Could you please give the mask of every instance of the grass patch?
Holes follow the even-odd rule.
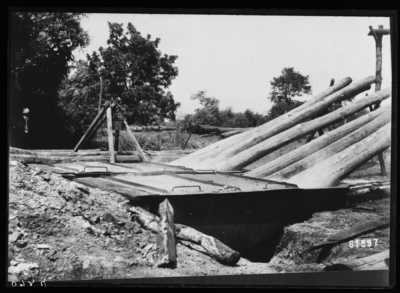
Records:
[[[182,150],[186,142],[189,137],[190,133],[178,129],[175,131],[165,132],[134,132],[134,136],[143,150],[152,151],[175,150]],[[217,136],[204,138],[193,134],[190,139],[185,149],[197,149],[219,140]],[[93,148],[99,148],[108,150],[108,133],[106,128],[100,128],[91,141]],[[120,131],[119,138],[119,151],[129,151],[136,150],[126,131]]]

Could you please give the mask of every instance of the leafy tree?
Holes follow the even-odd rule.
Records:
[[[173,65],[178,56],[163,55],[158,48],[161,39],[151,40],[151,36],[142,37],[132,24],[128,23],[126,33],[121,24],[115,23],[108,23],[110,33],[106,48],[100,47],[99,53],[95,52],[87,56],[87,63],[82,62],[78,64],[80,70],[70,77],[70,81],[66,81],[60,97],[64,104],[68,101],[72,101],[82,106],[76,110],[82,115],[88,111],[94,113],[98,106],[99,83],[101,76],[103,83],[103,95],[104,101],[113,98],[120,97],[121,101],[119,109],[120,115],[124,116],[130,124],[138,123],[143,124],[158,122],[167,118],[175,121],[175,111],[181,104],[175,102],[172,94],[165,90],[170,86],[172,81],[178,74],[178,68]],[[85,95],[81,95],[79,91],[75,91],[76,85],[73,80],[80,79],[79,74],[87,76],[86,80],[90,82],[90,91]],[[71,119],[76,115],[72,107],[68,114]],[[82,82],[78,88],[83,89],[86,85]],[[87,120],[79,127],[88,126]],[[74,128],[77,123],[80,121],[75,121]]]
[[[57,94],[62,81],[69,71],[69,62],[73,60],[72,52],[79,47],[85,47],[89,42],[89,37],[80,25],[80,20],[84,15],[77,13],[48,13],[12,12],[11,17],[10,40],[10,110],[11,138],[16,135],[14,126],[18,124],[23,108],[28,107],[31,113],[30,120],[30,131],[35,137],[37,142],[42,143],[52,141],[47,138],[61,131],[62,119],[62,109],[57,109]]]
[[[219,106],[220,101],[214,97],[207,97],[206,95],[206,91],[202,90],[204,91],[199,91],[199,92],[191,96],[191,99],[194,100],[198,100],[203,107],[208,108],[218,108]]]
[[[298,97],[304,94],[311,94],[311,86],[309,85],[309,81],[308,76],[303,76],[300,72],[296,72],[293,67],[289,68],[284,68],[280,77],[274,77],[272,81],[271,80],[272,91],[269,96],[269,98],[273,103],[278,104],[283,103],[290,106],[295,104],[293,97]]]

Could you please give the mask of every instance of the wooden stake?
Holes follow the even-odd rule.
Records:
[[[139,155],[139,156],[143,162],[147,161],[147,160],[139,144],[133,134],[129,127],[129,126],[125,120],[124,119],[124,123],[126,127],[126,130],[129,136],[132,140],[135,147]]]
[[[115,155],[114,142],[112,122],[112,110],[113,109],[109,108],[107,110],[107,121],[108,139],[109,145],[110,159],[110,163],[115,163]]]
[[[174,211],[167,198],[159,205],[159,211],[160,217],[159,228],[157,236],[157,253],[158,257],[157,264],[158,267],[173,266],[176,264],[176,247],[175,243],[174,220]]]

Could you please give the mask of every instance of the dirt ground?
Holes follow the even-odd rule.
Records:
[[[389,248],[389,229],[377,231],[362,237],[379,239],[379,245],[372,249],[350,249],[344,244],[332,250],[330,254],[318,263],[313,256],[302,254],[303,248],[337,231],[350,227],[356,223],[388,214],[390,206],[388,195],[375,197],[361,196],[353,203],[364,207],[375,208],[375,213],[353,210],[351,206],[334,212],[315,213],[308,221],[287,227],[273,258],[269,263],[254,263],[242,258],[237,265],[231,267],[221,264],[202,252],[196,245],[181,241],[177,242],[177,265],[175,269],[155,267],[156,235],[142,228],[132,220],[129,211],[129,201],[117,194],[85,186],[65,179],[58,175],[33,168],[16,161],[10,161],[9,166],[9,264],[8,275],[9,281],[52,280],[83,280],[158,277],[220,275],[251,274],[261,274],[310,271],[321,271],[326,264],[369,255]],[[372,164],[365,169],[354,172],[353,178],[368,177],[389,180],[389,175],[385,178],[379,175],[379,164]]]
[[[129,206],[125,198],[117,194],[87,187],[65,179],[56,174],[48,173],[12,160],[9,165],[10,186],[9,191],[9,281],[52,280],[114,279],[123,278],[190,276],[243,274],[261,274],[277,272],[264,263],[252,263],[243,258],[233,267],[223,265],[198,250],[195,245],[183,241],[177,243],[177,268],[156,268],[154,260],[156,245],[156,235],[143,229],[130,219]]]

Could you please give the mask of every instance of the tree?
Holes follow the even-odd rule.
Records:
[[[273,119],[301,105],[303,102],[295,100],[293,98],[301,96],[304,94],[312,94],[311,87],[309,81],[308,76],[303,76],[300,72],[296,72],[293,67],[289,68],[283,68],[281,76],[272,78],[274,79],[271,81],[272,91],[268,97],[274,104],[269,113],[269,118]]]
[[[269,98],[273,103],[278,104],[284,103],[291,106],[295,103],[293,100],[294,97],[298,97],[304,94],[310,94],[312,93],[310,84],[309,83],[308,76],[303,76],[300,72],[296,72],[293,67],[289,68],[284,68],[280,77],[274,77],[272,81],[271,80],[272,91],[269,96]]]
[[[65,82],[61,97],[63,101],[74,100],[81,105],[86,105],[77,111],[84,111],[85,107],[94,113],[98,106],[98,97],[100,89],[99,83],[101,77],[103,81],[103,102],[112,98],[120,97],[121,101],[118,111],[131,124],[137,123],[146,124],[168,118],[175,121],[175,112],[181,104],[175,102],[172,94],[165,90],[170,86],[172,81],[178,74],[178,68],[173,65],[178,56],[163,55],[158,48],[161,39],[151,40],[151,36],[143,37],[130,22],[125,33],[122,24],[114,23],[108,23],[110,33],[106,48],[100,47],[99,51],[87,56],[87,64],[80,63],[81,73],[88,76],[92,91],[88,91],[86,95],[80,95],[79,91],[72,90],[77,86],[72,82],[80,77],[78,72]],[[70,118],[77,114],[70,112]],[[79,86],[83,88],[83,83]]]
[[[218,108],[219,106],[220,101],[214,97],[207,97],[206,95],[206,91],[202,90],[204,91],[199,91],[199,92],[191,96],[191,99],[194,100],[198,100],[203,107],[208,108]]]
[[[69,62],[73,61],[72,52],[79,47],[85,47],[89,42],[89,38],[86,32],[80,27],[80,20],[85,15],[77,13],[49,13],[13,12],[11,16],[10,47],[10,109],[11,137],[15,137],[14,127],[18,122],[23,108],[27,107],[31,110],[30,128],[40,144],[50,142],[49,137],[60,132],[62,125],[62,109],[57,108],[58,91],[62,81],[69,71]]]

